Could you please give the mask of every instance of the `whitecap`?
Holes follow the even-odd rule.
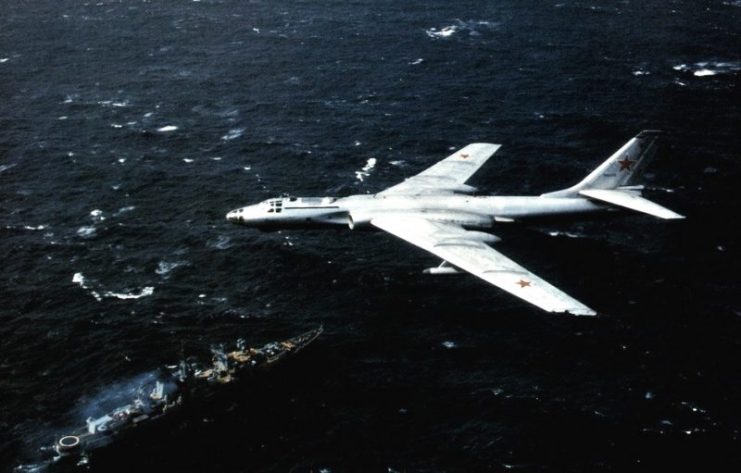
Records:
[[[356,171],[355,174],[357,179],[362,182],[364,178],[369,176],[371,171],[373,170],[377,162],[376,158],[369,158],[366,163],[360,171]]]
[[[6,165],[0,165],[0,173],[4,172],[16,166],[16,164],[10,164]]]
[[[693,72],[693,75],[697,77],[712,76],[717,74],[717,71],[710,69],[702,68],[704,69],[700,69]]]
[[[73,101],[73,97],[69,95],[68,95],[64,98],[66,99],[62,102],[66,104],[74,102]]]
[[[456,343],[452,341],[447,340],[442,342],[442,346],[448,349],[452,349],[457,347],[457,345]]]
[[[127,100],[123,100],[125,101],[115,101],[110,104],[114,107],[126,107],[129,105],[129,101]]]
[[[102,221],[106,219],[103,215],[103,211],[99,209],[95,209],[90,212],[90,216],[96,221]]]
[[[652,74],[648,71],[640,70],[636,70],[631,73],[635,76],[643,76]]]
[[[183,158],[183,161],[186,163],[193,163],[194,161],[194,159],[188,158]]]
[[[154,287],[149,286],[142,288],[139,292],[122,293],[118,293],[110,291],[104,292],[103,296],[107,297],[116,298],[124,300],[131,299],[138,299],[144,297],[151,296],[154,291]]]
[[[550,236],[564,236],[570,238],[583,238],[583,236],[579,234],[575,233],[556,231],[550,231],[552,232],[548,232]]]
[[[434,39],[441,38],[446,38],[451,36],[458,31],[458,26],[454,25],[450,25],[439,29],[434,28],[430,28],[425,31],[428,36]]]
[[[242,136],[245,130],[244,128],[241,128],[237,129],[233,129],[229,130],[229,132],[221,137],[222,140],[227,141],[232,140],[238,138]]]
[[[407,163],[403,160],[393,160],[395,161],[391,161],[388,163],[394,166],[405,166],[406,164]]]
[[[174,131],[178,129],[178,127],[173,125],[166,125],[157,129],[158,132],[169,132]]]
[[[96,300],[100,301],[101,297],[99,293],[93,290],[86,284],[86,280],[84,276],[81,272],[73,274],[72,282],[78,284],[82,288],[88,290],[90,293]]]
[[[410,65],[416,65],[421,64],[424,60],[423,58],[419,58],[413,61],[409,62]]]
[[[0,63],[4,63],[9,61],[9,58],[5,57],[7,58],[0,58]]]
[[[126,162],[126,158],[120,158],[119,157],[118,162],[122,164]]]
[[[132,211],[137,207],[133,206],[126,206],[120,208],[112,215],[117,216],[118,216],[124,213],[126,213]]]
[[[218,157],[219,156],[215,157],[211,157],[211,159],[214,161],[218,161],[222,160],[222,157]]]
[[[116,128],[118,129],[123,128],[123,124],[113,123],[109,125],[112,126],[110,127]]]
[[[23,228],[27,230],[36,231],[44,230],[46,227],[47,229],[46,225],[40,225],[36,226],[24,225],[24,227]]]
[[[56,119],[61,120],[67,120],[68,118],[68,116],[62,115],[64,116],[60,116]]]
[[[252,31],[254,31],[254,32],[259,34],[260,33],[260,29],[256,27],[254,27],[253,26]]]
[[[170,262],[164,261],[160,261],[155,271],[155,273],[168,279],[170,273],[176,268],[184,265],[186,263],[179,261]]]
[[[81,226],[77,231],[77,235],[83,238],[90,238],[96,235],[97,229],[93,226]]]

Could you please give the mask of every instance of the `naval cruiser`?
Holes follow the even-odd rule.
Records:
[[[55,461],[83,456],[93,450],[106,445],[121,434],[153,423],[157,420],[181,410],[191,402],[210,397],[223,385],[227,385],[262,370],[267,369],[282,360],[295,354],[313,342],[324,331],[321,326],[315,329],[282,341],[268,343],[258,348],[246,347],[243,341],[239,341],[233,351],[214,350],[212,360],[207,364],[192,360],[182,360],[179,364],[163,367],[158,375],[150,383],[141,385],[131,401],[100,416],[87,418],[85,425],[58,438],[53,446],[46,449],[55,452]]]

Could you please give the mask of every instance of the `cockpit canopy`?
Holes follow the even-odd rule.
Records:
[[[318,207],[320,208],[331,204],[336,201],[336,198],[328,197],[300,197],[288,196],[290,197],[285,197],[269,199],[264,201],[259,204],[262,209],[267,213],[281,213],[284,208],[291,207],[295,208]]]

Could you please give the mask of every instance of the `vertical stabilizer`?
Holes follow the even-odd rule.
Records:
[[[634,184],[642,173],[645,167],[655,154],[657,147],[657,140],[662,132],[654,130],[644,130],[630,140],[579,183],[570,188],[542,195],[548,197],[572,197],[578,195],[580,191],[592,189],[613,189]]]

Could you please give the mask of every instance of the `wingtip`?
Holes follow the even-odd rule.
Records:
[[[576,316],[586,316],[593,317],[597,315],[597,312],[587,307],[582,308],[570,309],[566,311],[568,314]]]

